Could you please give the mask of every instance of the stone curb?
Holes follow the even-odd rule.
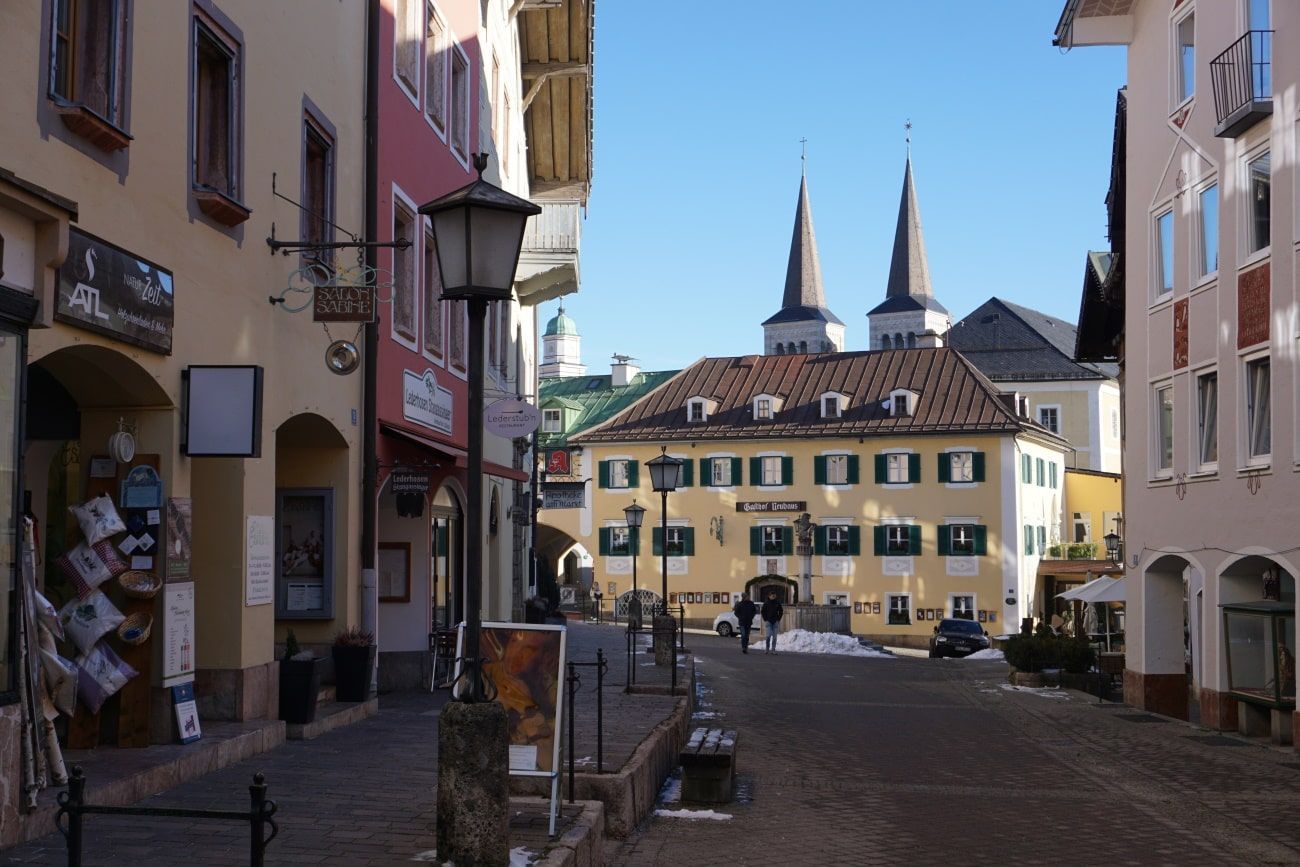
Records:
[[[307,724],[286,724],[286,739],[291,740],[310,740],[340,727],[352,724],[377,715],[379,710],[378,697],[373,697],[364,702],[331,702],[319,706],[316,719]]]
[[[604,805],[597,801],[576,801],[582,809],[573,826],[556,840],[549,843],[544,854],[532,863],[536,867],[602,867],[604,860],[605,828]],[[521,803],[536,807],[544,813],[549,807],[549,798],[517,797],[511,797],[512,807]]]

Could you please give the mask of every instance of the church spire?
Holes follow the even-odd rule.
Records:
[[[910,126],[908,141],[909,149],[906,165],[886,294],[887,298],[902,296],[933,296],[921,222],[913,179],[910,155]]]
[[[806,173],[801,179],[783,297],[783,308],[804,307],[822,308],[826,307],[816,240],[808,194]]]

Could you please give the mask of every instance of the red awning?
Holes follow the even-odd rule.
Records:
[[[494,476],[524,482],[529,481],[529,474],[522,470],[518,470],[488,461],[484,461],[484,472]]]
[[[424,447],[453,458],[456,467],[465,468],[467,461],[467,453],[464,449],[382,422],[380,428],[382,432]],[[485,474],[523,482],[529,481],[529,473],[485,460],[483,467]]]

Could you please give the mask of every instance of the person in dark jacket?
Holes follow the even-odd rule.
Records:
[[[742,592],[741,599],[734,605],[733,614],[737,617],[740,634],[742,653],[748,653],[749,639],[753,621],[757,613],[757,606],[748,598],[748,594]]]
[[[769,590],[761,609],[761,614],[765,629],[765,653],[776,654],[776,640],[778,632],[779,624],[783,616],[783,606],[777,599],[776,590]]]

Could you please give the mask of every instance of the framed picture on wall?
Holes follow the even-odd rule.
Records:
[[[330,488],[283,488],[276,491],[276,617],[282,619],[329,619],[333,617],[334,549],[334,490]]]
[[[853,610],[855,614],[862,614],[862,603],[859,601],[855,601],[853,604]]]
[[[978,622],[987,622],[987,610],[978,610]]]
[[[404,603],[410,601],[411,578],[411,548],[409,543],[379,543],[378,548],[378,557],[377,562],[379,603]]]
[[[871,614],[879,615],[881,610],[879,601],[873,601],[871,604],[872,610]]]

